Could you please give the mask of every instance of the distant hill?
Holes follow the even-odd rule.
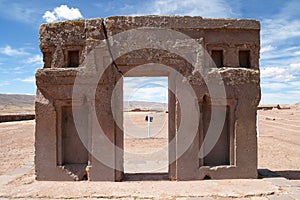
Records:
[[[20,106],[33,105],[35,100],[35,95],[29,95],[7,94],[0,94],[0,104],[3,105],[16,105]]]
[[[296,104],[295,102],[294,107],[299,108],[300,108],[300,102],[297,103]]]
[[[134,109],[147,110],[152,110],[163,111],[167,111],[168,109],[168,105],[167,103],[153,102],[135,101],[124,101],[123,108],[125,111],[136,110]]]
[[[34,113],[34,107],[35,95],[18,95],[12,94],[14,95],[8,94],[0,94],[0,113],[1,115],[5,114],[9,114],[28,113]]]
[[[35,95],[28,95],[8,94],[0,94],[0,115],[6,114],[27,113],[34,113],[34,107]],[[155,102],[133,101],[124,101],[124,111],[138,110],[145,111],[151,109],[149,110],[167,111],[168,109],[168,104],[166,103]],[[292,105],[284,105],[286,106],[290,106],[293,108],[300,108],[300,102],[297,103]]]
[[[18,95],[4,94],[0,94],[0,115],[7,114],[28,113],[34,113],[34,107],[35,95]],[[152,102],[134,101],[124,101],[124,110],[126,111],[135,110],[133,109],[148,110],[148,109],[153,110],[166,111],[168,110],[167,103]]]

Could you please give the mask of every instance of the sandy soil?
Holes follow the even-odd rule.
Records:
[[[124,173],[138,173],[161,172],[168,173],[168,114],[164,112],[124,112],[124,130],[125,134],[124,147]],[[149,115],[149,117],[154,117],[152,122],[145,121],[145,117]]]
[[[0,114],[2,115],[19,114],[34,114],[35,112],[34,108],[35,109],[33,105],[31,106],[22,106],[6,105],[0,105]]]
[[[30,121],[14,122],[0,123],[0,176],[15,169],[31,161],[33,161],[34,155],[34,121]]]
[[[276,109],[270,110],[265,111],[261,110],[258,113],[259,134],[258,145],[259,145],[258,152],[258,162],[259,168],[264,168],[269,169],[284,177],[295,180],[300,184],[300,116],[300,108],[296,109],[292,109],[280,110]]]
[[[34,181],[34,170],[33,166],[34,152],[34,121],[24,121],[22,122],[16,122],[0,123],[0,198],[3,197],[48,197],[64,188],[71,192],[62,193],[60,197],[58,194],[55,198],[87,197],[79,192],[75,194],[69,183],[41,182]],[[281,110],[273,109],[275,110],[258,111],[258,127],[259,131],[258,146],[258,164],[260,169],[268,169],[282,176],[292,180],[296,184],[300,185],[300,109]],[[151,151],[156,152],[162,147],[166,145],[167,139],[166,123],[167,114],[163,113],[155,113],[150,134],[152,138],[147,139],[147,134],[133,135],[129,130],[125,137],[125,151],[142,153]],[[244,188],[245,192],[242,196],[251,191],[251,183],[256,191],[260,191],[264,186],[269,188],[265,190],[268,194],[273,194],[276,187],[268,184],[259,180],[252,180],[244,182],[241,184],[232,180],[226,181],[212,181],[196,182],[199,187],[212,187],[204,191],[218,195],[223,192],[222,188],[229,184],[238,185],[248,184],[249,188]],[[148,124],[144,119],[145,113],[129,114],[123,119],[132,121],[132,123],[139,123],[140,129],[147,129]],[[136,167],[140,167],[148,164],[141,162],[144,160],[128,156],[128,162],[125,166],[129,172]],[[86,182],[76,183],[77,190],[91,191],[89,196],[94,196],[99,189],[91,189],[96,183],[85,184]],[[167,160],[167,153],[155,158],[158,162],[157,166],[163,166],[165,163],[159,161]],[[191,183],[180,187],[186,187],[187,191],[193,193],[192,186],[195,182]],[[143,187],[155,188],[156,183],[148,182]],[[127,187],[142,187],[134,183]],[[168,182],[159,182],[161,188]],[[60,188],[50,189],[57,184]],[[116,183],[113,187],[120,187]],[[106,190],[107,197],[110,193]],[[123,192],[126,193],[126,186]],[[224,188],[225,191],[231,188]],[[181,192],[180,188],[176,190]],[[115,192],[111,190],[111,194]],[[76,187],[73,184],[72,188]],[[263,193],[258,194],[263,196]],[[224,185],[222,187],[218,184]],[[129,124],[127,120],[126,124]],[[214,186],[216,190],[213,190]]]

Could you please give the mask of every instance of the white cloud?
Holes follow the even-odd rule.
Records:
[[[299,57],[300,56],[296,53],[300,51],[300,46],[296,46],[292,47],[288,46],[280,46],[280,48],[271,48],[274,46],[268,45],[267,46],[263,46],[261,50],[261,60],[267,60],[271,61],[275,59],[280,59],[284,60],[285,63],[283,64],[289,64],[289,61],[291,60],[286,60],[291,58],[294,60],[293,62],[298,59],[300,60]],[[263,53],[262,51],[263,49]],[[271,51],[268,51],[269,50]]]
[[[284,103],[291,104],[300,101],[300,63],[296,62],[288,65],[287,67],[267,67],[261,70],[261,79],[262,97],[261,104],[269,104]]]
[[[261,83],[261,87],[265,89],[274,90],[279,90],[286,89],[289,85],[288,83],[280,82],[267,82],[265,83]]]
[[[37,54],[38,55],[35,55],[27,59],[25,62],[28,64],[38,65],[42,65],[43,63],[43,57],[41,55]]]
[[[47,23],[51,22],[67,20],[72,20],[79,19],[83,18],[83,17],[81,13],[78,8],[70,8],[66,5],[61,5],[61,6],[54,8],[55,9],[51,12],[52,11],[46,11],[43,16],[43,19],[45,19]]]
[[[267,46],[261,48],[260,52],[263,53],[275,50],[276,48],[271,45],[267,45]]]
[[[296,19],[291,20],[285,19],[280,19],[276,18],[274,19],[267,19],[262,21],[262,44],[274,44],[285,41],[285,40],[293,38],[298,37],[300,36],[300,20]]]
[[[37,16],[39,15],[39,11],[31,6],[31,9],[28,5],[21,1],[19,1],[19,3],[11,1],[10,2],[6,1],[0,1],[0,8],[2,17],[15,20],[22,22],[31,23],[38,23]]]
[[[124,80],[123,88],[124,98],[125,101],[139,101],[158,102],[167,102],[168,96],[168,81],[167,77],[125,77]]]
[[[262,20],[262,44],[272,44],[285,43],[287,39],[292,39],[300,36],[300,27],[299,10],[300,2],[297,0],[293,0],[291,1],[286,1],[285,4],[278,13],[271,18],[266,19]]]
[[[298,0],[288,0],[290,1],[285,1],[285,5],[282,8],[279,14],[279,17],[284,18],[289,18],[289,19],[293,18],[297,18],[299,17],[299,13],[300,1]]]
[[[295,71],[293,72],[300,71],[300,63],[292,63],[290,66],[290,70]]]
[[[126,100],[136,101],[140,101],[157,102],[155,101],[167,102],[167,88],[159,87],[154,87],[150,88],[139,88],[130,92],[127,97]]]
[[[17,66],[19,67],[15,67],[11,70],[13,70],[13,73],[18,74],[23,74],[24,72],[24,66]]]
[[[274,81],[281,81],[283,82],[292,80],[297,77],[290,73],[289,68],[271,67],[267,67],[261,70],[261,77],[264,78],[269,78],[273,80]]]
[[[292,103],[300,100],[299,93],[295,94],[294,91],[300,91],[300,58],[298,52],[300,52],[300,47],[299,43],[300,35],[300,21],[297,15],[291,14],[291,8],[298,6],[291,6],[292,4],[287,2],[288,6],[282,8],[282,10],[276,15],[271,18],[262,20],[262,35],[261,40],[262,46],[261,53],[261,65],[265,67],[261,69],[262,102],[263,104],[270,103]]]
[[[29,55],[29,53],[24,51],[23,49],[14,49],[10,46],[8,45],[4,47],[1,47],[0,49],[0,53],[8,56],[18,56]]]
[[[46,11],[43,16],[43,19],[47,20],[45,21],[48,22],[52,22],[57,21],[57,18],[53,12],[47,11]]]
[[[296,103],[300,101],[299,96],[300,96],[300,92],[296,93],[270,93],[264,92],[266,93],[262,93],[262,98],[260,104],[292,104]]]
[[[216,18],[219,17],[229,17],[234,16],[232,10],[227,1],[223,0],[209,0],[211,1],[203,0],[184,0],[186,1],[178,0],[156,0],[153,2],[149,3],[147,7],[144,12],[144,14],[148,14],[167,15],[171,14],[172,15],[182,15],[199,16]]]
[[[34,83],[35,81],[35,77],[33,76],[28,77],[23,79],[15,79],[17,80],[28,83]]]
[[[9,82],[7,81],[1,81],[0,84],[0,86],[5,86],[9,85]]]

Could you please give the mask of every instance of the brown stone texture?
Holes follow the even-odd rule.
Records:
[[[122,128],[123,118],[123,99],[122,76],[168,76],[169,86],[172,90],[169,94],[169,141],[176,141],[169,145],[169,159],[174,158],[174,162],[169,163],[169,180],[180,180],[243,178],[257,178],[257,156],[256,111],[260,98],[259,54],[260,42],[260,25],[258,21],[235,19],[207,19],[198,17],[164,16],[117,16],[113,17],[60,22],[41,25],[39,33],[40,39],[40,48],[44,57],[44,67],[36,72],[37,93],[36,100],[35,166],[37,180],[80,180],[87,179],[93,181],[123,181],[123,132]],[[225,120],[220,136],[211,152],[204,159],[198,157],[201,145],[206,146],[203,142],[210,124],[219,124],[218,119],[211,117],[211,112],[218,113],[225,109]],[[193,103],[197,104],[200,110],[195,137],[191,137],[190,130],[179,131],[180,122],[189,123],[189,119],[181,118],[181,109]],[[152,36],[157,29],[175,31],[186,35],[202,46],[203,50],[198,49],[196,45],[183,38],[177,38],[171,33],[167,35],[163,34],[153,40]],[[194,102],[179,102],[177,97],[186,95],[179,85],[185,82],[190,84],[196,95]],[[208,88],[222,85],[214,78],[219,76],[227,95],[221,99],[214,99]],[[79,131],[75,126],[74,112],[80,113]],[[176,76],[171,70],[179,72],[184,78],[179,83],[175,81]],[[193,140],[184,152],[180,152],[187,138]],[[143,34],[134,35],[136,29],[144,29]],[[124,32],[129,33],[121,40],[117,37]],[[81,92],[77,93],[74,89],[75,81]],[[167,51],[166,46],[171,46],[174,51]],[[152,48],[154,43],[163,48]],[[97,124],[101,125],[102,131],[98,131]],[[212,60],[206,58],[206,54],[212,56]],[[82,137],[77,131],[85,133]],[[100,161],[105,158],[106,164]],[[143,64],[149,65],[139,68]],[[176,49],[182,52],[177,54]],[[116,120],[122,123],[117,125]],[[137,36],[141,39],[136,41]],[[101,76],[99,81],[97,75]],[[187,57],[182,56],[183,52]]]

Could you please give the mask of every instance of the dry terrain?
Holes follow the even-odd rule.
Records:
[[[34,112],[34,104],[35,96],[33,95],[16,95],[0,94],[0,115],[17,114],[33,114]]]
[[[158,172],[168,172],[168,114],[163,111],[151,111],[149,112],[124,112],[124,130],[125,134],[124,147],[124,169],[125,173],[135,173]],[[154,121],[150,122],[145,120],[146,116],[152,117]]]
[[[226,199],[236,198],[241,199],[300,199],[300,108],[277,110],[258,110],[258,127],[259,131],[258,144],[259,171],[262,178],[254,180],[215,180],[174,182],[165,180],[155,181],[127,181],[119,183],[82,181],[78,182],[58,182],[34,181],[34,121],[28,121],[0,123],[0,198],[21,198],[26,199],[31,198],[36,199],[40,198],[53,199],[78,199],[87,198],[110,199]],[[154,169],[158,172],[166,172],[167,151],[161,151],[167,144],[167,112],[152,112],[153,120],[150,124],[150,131],[148,136],[148,122],[144,120],[148,112],[125,112],[124,116],[125,130],[125,171],[129,173],[134,172],[146,172]],[[140,154],[140,156],[132,156],[131,153]],[[146,168],[152,166],[150,170]]]
[[[300,185],[300,174],[300,108],[294,108],[292,109],[284,109],[280,110],[276,109],[265,111],[261,109],[258,113],[259,133],[258,144],[259,168],[264,168],[269,169],[275,172],[280,175],[293,180],[297,180]]]

